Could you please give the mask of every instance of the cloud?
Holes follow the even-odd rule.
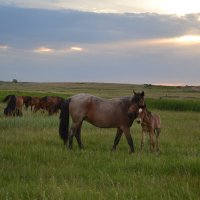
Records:
[[[5,45],[0,45],[0,50],[8,50],[9,48],[9,46]]]
[[[200,34],[200,25],[199,20],[200,14],[188,15],[182,17],[178,17],[174,15],[162,15],[145,13],[141,14],[110,14],[82,12],[66,10],[52,10],[32,9],[0,6],[0,14],[1,22],[0,20],[1,32],[1,40],[10,45],[25,47],[29,47],[42,45],[58,46],[80,44],[80,43],[84,44],[101,43],[121,41],[126,40],[130,40],[162,38],[178,37],[184,35],[196,35]]]
[[[54,51],[55,50],[50,48],[43,46],[41,47],[40,47],[34,50],[34,52],[41,53],[50,53]]]
[[[79,52],[84,50],[80,47],[74,46],[69,49],[72,51],[79,51]]]
[[[175,15],[164,15],[148,13],[132,14],[127,13],[121,14],[114,14],[96,13],[67,10],[52,10],[23,8],[4,6],[0,6],[0,25],[1,29],[0,38],[1,43],[0,47],[0,51],[5,53],[0,54],[0,64],[4,67],[0,75],[0,80],[7,78],[7,80],[15,78],[26,81],[87,81],[110,82],[149,83],[174,82],[191,84],[192,82],[199,83],[199,76],[200,72],[199,65],[200,31],[199,14],[192,14],[179,17]],[[48,70],[48,77],[46,74]]]

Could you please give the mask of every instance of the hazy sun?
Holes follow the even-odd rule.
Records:
[[[181,43],[191,44],[200,43],[200,36],[198,35],[186,35],[179,37],[175,38],[175,41]]]

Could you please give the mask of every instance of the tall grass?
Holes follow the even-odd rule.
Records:
[[[154,109],[164,110],[179,111],[191,111],[200,112],[200,100],[191,100],[177,99],[179,100],[173,99],[151,99],[147,98],[146,101],[147,104],[149,108]]]
[[[110,152],[116,130],[114,129],[99,129],[87,123],[83,123],[82,138],[86,150],[80,151],[75,140],[72,152],[67,150],[58,136],[58,125],[59,121],[58,116],[49,116],[39,113],[33,115],[30,111],[24,112],[24,116],[20,118],[4,118],[1,114],[0,122],[0,199],[17,200],[31,200],[35,199],[42,200],[61,200],[68,199],[72,200],[81,199],[86,200],[101,199],[152,199],[157,200],[186,199],[198,199],[200,195],[199,187],[200,183],[200,148],[199,144],[200,138],[199,132],[200,128],[200,118],[199,113],[191,112],[178,112],[153,110],[161,115],[162,123],[162,129],[160,137],[160,146],[161,152],[158,154],[149,152],[148,138],[146,141],[143,154],[139,150],[141,129],[140,125],[134,123],[131,130],[137,151],[132,156],[128,152],[129,148],[124,135],[117,148],[116,152]]]

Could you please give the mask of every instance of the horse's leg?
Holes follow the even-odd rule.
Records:
[[[82,123],[79,128],[77,130],[75,136],[78,143],[80,149],[84,149],[84,145],[82,144],[81,137],[81,127]]]
[[[117,131],[114,141],[113,148],[112,146],[112,151],[115,151],[116,150],[116,146],[117,146],[119,142],[123,132],[119,127],[117,130]]]
[[[69,149],[72,149],[73,142],[73,138],[76,134],[77,135],[78,130],[81,125],[82,121],[74,123],[73,123],[70,129],[70,130],[69,134],[70,132],[69,137],[69,147],[68,145]]]
[[[154,136],[154,131],[152,130],[151,129],[149,133],[150,139],[150,150],[152,153],[155,147]]]
[[[68,148],[71,149],[72,149],[73,142],[74,132],[74,128],[71,127],[69,133],[69,141]]]
[[[144,146],[145,136],[145,131],[142,129],[141,143],[140,150],[142,151]]]
[[[134,145],[132,137],[130,133],[130,128],[125,128],[124,131],[123,131],[126,137],[128,143],[130,147],[130,153],[133,153],[134,151]]]

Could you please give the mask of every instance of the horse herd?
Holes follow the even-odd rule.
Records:
[[[46,96],[41,98],[28,96],[21,96],[9,95],[4,98],[3,102],[7,102],[7,106],[4,110],[4,116],[22,116],[22,110],[23,104],[27,110],[29,106],[33,112],[37,112],[40,109],[47,110],[49,115],[56,113],[60,110],[60,115],[59,134],[65,145],[70,149],[72,149],[74,135],[76,139],[80,149],[84,148],[81,138],[81,128],[84,120],[97,127],[104,128],[115,128],[117,129],[112,148],[112,151],[115,151],[123,132],[127,140],[131,153],[135,151],[134,143],[130,133],[130,129],[135,119],[139,123],[141,123],[142,129],[141,150],[143,149],[145,132],[149,132],[150,142],[150,151],[153,152],[154,150],[159,151],[159,144],[158,140],[161,128],[161,123],[159,115],[153,114],[149,112],[146,106],[144,96],[144,92],[138,93],[134,91],[132,96],[109,99],[105,99],[89,94],[78,94],[66,99],[56,96]],[[72,122],[70,129],[69,127],[69,120],[71,116]],[[156,144],[154,141],[154,135],[156,135]]]
[[[23,108],[23,104],[27,110],[30,107],[33,112],[37,112],[39,110],[47,111],[49,115],[51,115],[58,112],[58,111],[61,107],[62,104],[64,100],[64,98],[56,96],[49,96],[41,97],[22,96],[9,95],[4,98],[3,102],[7,102],[8,103],[6,108],[4,110],[4,115],[7,116],[22,116],[23,114],[22,112]]]

